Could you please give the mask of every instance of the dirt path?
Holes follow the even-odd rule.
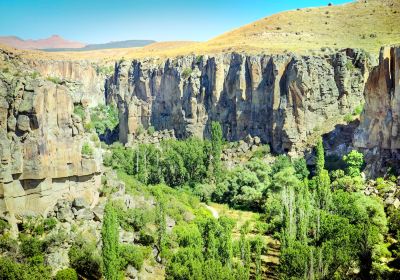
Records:
[[[219,214],[217,210],[211,206],[207,205],[208,204],[203,204],[212,214],[214,218],[218,219],[219,218]]]

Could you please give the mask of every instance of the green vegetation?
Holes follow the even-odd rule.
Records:
[[[96,241],[92,239],[88,239],[81,236],[78,236],[75,240],[68,253],[70,265],[78,274],[86,278],[91,279],[100,279],[102,275],[102,261],[101,256],[96,247]]]
[[[100,105],[90,110],[91,125],[95,130],[97,134],[102,135],[106,133],[108,131],[112,131],[117,127],[119,122],[118,111],[114,106],[108,105],[109,106],[104,105]]]
[[[89,156],[93,156],[93,150],[91,146],[89,145],[91,144],[85,143],[82,146],[81,153],[82,155]]]
[[[212,158],[211,163],[212,165],[214,178],[217,180],[221,177],[221,159],[222,149],[223,137],[221,125],[217,122],[212,122],[211,125],[211,154]]]
[[[114,74],[114,66],[104,66],[96,65],[96,71],[97,75],[103,74],[101,75],[112,76],[110,75]]]
[[[119,240],[118,227],[119,227],[117,213],[111,203],[107,203],[105,207],[104,218],[102,230],[102,239],[103,243],[102,250],[102,254],[104,265],[104,272],[106,280],[117,280],[119,277],[119,267],[118,238]]]
[[[75,270],[71,268],[68,268],[58,271],[55,277],[55,280],[78,280],[78,276]]]
[[[346,69],[351,72],[353,72],[355,70],[355,66],[354,66],[352,61],[350,60],[349,59],[346,63]]]
[[[181,75],[183,79],[188,79],[191,75],[193,71],[191,68],[185,68],[182,72],[182,74]]]
[[[85,119],[86,114],[85,111],[84,107],[80,104],[75,104],[74,107],[74,114],[80,117],[83,122]]]
[[[63,82],[63,80],[59,79],[61,78],[49,76],[45,78],[47,79],[45,80],[47,80],[55,84],[62,84]]]

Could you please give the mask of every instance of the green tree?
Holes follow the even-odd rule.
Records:
[[[104,218],[102,230],[102,240],[103,242],[102,253],[104,265],[104,272],[106,280],[114,280],[118,279],[119,271],[119,256],[118,252],[119,242],[119,237],[118,230],[119,226],[118,222],[117,213],[114,208],[112,204],[108,202],[105,207]]]
[[[319,176],[324,169],[325,167],[325,163],[324,150],[322,137],[319,137],[316,147],[316,158],[315,162],[316,166],[316,175]]]
[[[78,276],[76,272],[73,268],[65,268],[67,269],[63,269],[59,271],[58,271],[55,277],[55,280],[78,280]]]
[[[346,171],[348,175],[352,177],[356,177],[361,175],[361,167],[363,166],[364,162],[363,154],[355,150],[352,150],[349,154],[344,156],[343,159],[347,166]]]
[[[166,223],[165,202],[164,198],[162,194],[158,194],[157,197],[156,215],[156,219],[155,223],[157,227],[157,234],[156,245],[158,249],[158,253],[156,258],[157,258],[161,255],[162,256],[164,252],[166,239]]]
[[[263,247],[263,243],[261,237],[259,236],[257,236],[253,242],[254,244],[253,243],[254,250],[253,248],[254,253],[255,271],[255,276],[256,280],[261,280],[262,278],[262,269],[261,256]]]
[[[211,137],[212,153],[211,151],[212,159],[212,163],[214,179],[217,181],[219,181],[221,174],[221,158],[223,137],[222,130],[220,123],[218,122],[213,121],[211,124]]]

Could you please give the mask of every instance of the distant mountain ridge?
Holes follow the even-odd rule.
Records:
[[[65,48],[72,48],[70,49],[82,48],[86,46],[84,43],[66,40],[58,35],[52,35],[51,37],[43,39],[33,40],[29,39],[25,40],[15,36],[8,36],[0,37],[0,44],[4,44],[18,49],[23,49],[27,50],[32,49],[42,49]]]
[[[122,48],[143,47],[157,42],[153,40],[127,40],[125,41],[118,41],[101,44],[90,44],[85,46],[81,48],[50,48],[40,49],[42,50],[51,52],[66,51],[88,51],[92,50],[111,49]]]

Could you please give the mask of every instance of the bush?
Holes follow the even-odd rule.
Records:
[[[91,126],[95,129],[97,134],[102,135],[106,134],[107,131],[112,131],[118,126],[119,122],[119,116],[118,109],[114,106],[104,105],[100,105],[90,110],[92,111],[90,113],[91,121]]]
[[[78,280],[78,276],[76,272],[73,268],[68,268],[58,271],[55,277],[55,280]]]
[[[193,190],[194,195],[195,195],[203,202],[210,202],[213,194],[215,192],[216,186],[212,184],[196,184]]]
[[[351,60],[348,60],[346,63],[346,69],[351,72],[355,70],[355,66],[353,64]]]
[[[141,230],[139,234],[139,238],[138,242],[143,245],[145,246],[149,246],[154,244],[155,240],[154,236],[148,232],[144,231],[146,230]]]
[[[74,114],[78,116],[83,120],[85,119],[85,114],[86,116],[85,110],[81,104],[76,104],[78,105],[74,105]]]
[[[364,106],[364,104],[359,104],[354,110],[353,114],[354,116],[358,116],[362,113]]]
[[[94,279],[100,279],[102,274],[101,265],[102,261],[100,256],[96,248],[95,242],[89,240],[85,240],[79,237],[71,247],[68,253],[69,258],[71,267],[75,269],[77,273],[87,278]]]
[[[27,258],[29,258],[42,255],[44,250],[43,242],[37,238],[28,236],[26,235],[21,235],[20,237],[21,243],[20,248],[23,255]]]
[[[146,209],[134,208],[126,211],[124,211],[120,209],[118,209],[118,218],[120,222],[122,228],[123,228],[128,231],[132,230],[133,229],[135,231],[139,231],[145,228],[146,224],[151,223],[149,222],[154,222],[155,218],[154,214],[154,210],[150,209]]]
[[[89,156],[93,156],[93,150],[91,146],[87,143],[85,143],[82,145],[81,154],[84,155]]]
[[[6,258],[0,258],[0,279],[7,280],[26,279],[25,270],[24,272],[23,266],[17,263],[16,263],[10,259]]]
[[[345,114],[344,121],[347,123],[349,123],[353,121],[353,116],[351,114],[347,114],[346,116]]]
[[[17,253],[18,249],[18,241],[12,238],[10,234],[8,233],[6,234],[1,234],[0,237],[0,252]]]
[[[349,153],[349,154],[344,156],[343,159],[347,166],[346,171],[348,175],[353,177],[358,176],[360,176],[361,172],[361,169],[364,163],[364,158],[363,154],[355,150],[354,150]]]
[[[50,231],[56,227],[57,223],[57,219],[55,218],[45,218],[43,222],[45,232],[46,231]]]
[[[9,229],[10,226],[9,226],[8,222],[2,219],[0,219],[0,234],[4,234],[5,230]]]
[[[182,73],[181,75],[183,79],[188,79],[192,73],[193,72],[191,68],[185,68]]]
[[[256,151],[253,152],[253,157],[258,158],[263,158],[269,154],[270,154],[270,147],[267,143],[266,145],[263,145],[257,148]]]
[[[60,78],[56,77],[54,77],[50,76],[45,79],[47,80],[54,83],[55,84],[61,84],[63,82]]]
[[[120,246],[119,251],[119,256],[121,269],[126,269],[127,265],[131,265],[137,269],[137,270],[141,270],[142,267],[144,262],[145,257],[149,254],[147,248],[145,248],[138,246],[129,244],[125,244]]]
[[[154,126],[150,126],[147,131],[148,131],[148,134],[153,135],[155,133],[155,129]]]

